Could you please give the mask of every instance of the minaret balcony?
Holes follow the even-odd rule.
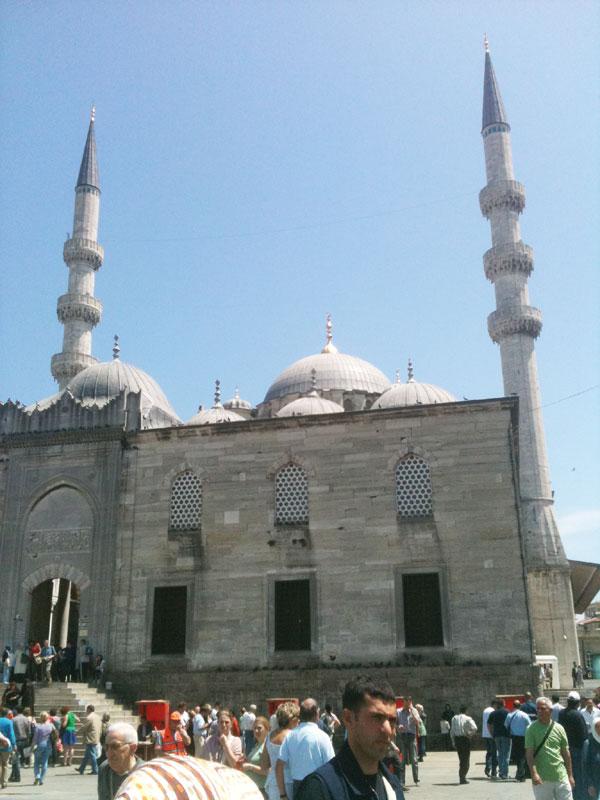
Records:
[[[520,273],[528,277],[533,269],[533,249],[529,246],[520,241],[518,242],[501,244],[491,248],[483,255],[484,269],[487,279],[493,283],[499,275]]]
[[[77,352],[62,352],[52,356],[51,363],[51,372],[55,380],[62,386],[66,385],[73,377],[86,368],[98,363],[98,359],[88,354]]]
[[[524,185],[516,181],[508,180],[495,180],[482,189],[479,195],[479,201],[482,214],[488,219],[494,209],[504,208],[521,214],[525,206],[525,190]]]
[[[497,344],[509,336],[517,334],[523,334],[537,339],[542,329],[542,315],[539,309],[525,305],[518,305],[511,308],[498,310],[488,315],[488,330],[490,337]]]
[[[95,270],[99,269],[103,262],[104,256],[104,251],[103,247],[93,240],[82,238],[71,238],[64,243],[63,252],[64,261],[68,265],[74,262],[86,262]]]
[[[73,320],[81,320],[93,326],[97,325],[101,318],[103,308],[102,303],[93,296],[88,294],[73,294],[69,293],[59,297],[57,305],[57,314],[59,321],[63,324]]]

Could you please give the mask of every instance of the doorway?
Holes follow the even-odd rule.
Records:
[[[80,592],[76,584],[64,578],[52,578],[44,581],[36,586],[31,594],[31,608],[28,635],[28,639],[41,642],[47,639],[58,649],[65,646],[69,641],[77,645],[79,624]]]

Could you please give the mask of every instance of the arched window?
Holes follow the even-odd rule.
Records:
[[[414,454],[409,454],[400,460],[396,468],[396,489],[397,511],[400,516],[409,517],[426,517],[432,515],[432,490],[429,466],[424,459]]]
[[[289,464],[279,470],[276,477],[275,486],[276,495],[275,506],[276,525],[294,525],[307,524],[309,519],[308,498],[308,481],[305,469],[295,464]]]
[[[174,531],[197,530],[201,528],[202,506],[202,487],[201,482],[197,475],[190,470],[186,470],[178,475],[173,482],[171,492],[169,529]]]

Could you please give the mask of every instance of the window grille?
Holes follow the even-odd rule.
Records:
[[[201,528],[202,506],[202,488],[200,479],[193,472],[188,470],[178,475],[172,485],[170,509],[170,530],[195,530]]]
[[[399,462],[396,468],[396,489],[397,509],[399,516],[414,517],[432,516],[432,490],[429,466],[425,460],[414,454],[409,454]]]
[[[308,523],[309,510],[308,505],[308,481],[304,469],[294,464],[289,464],[278,471],[276,478],[276,524],[283,525],[304,524]]]

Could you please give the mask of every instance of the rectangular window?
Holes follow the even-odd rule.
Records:
[[[405,647],[444,646],[442,611],[439,573],[433,573],[411,573],[402,575],[402,588]]]
[[[187,596],[187,586],[155,587],[154,597],[151,655],[169,654],[184,654],[186,646]]]
[[[274,647],[275,651],[292,651],[296,650],[305,651],[311,649],[311,611],[310,582],[308,579],[296,580],[274,581],[275,628]]]

